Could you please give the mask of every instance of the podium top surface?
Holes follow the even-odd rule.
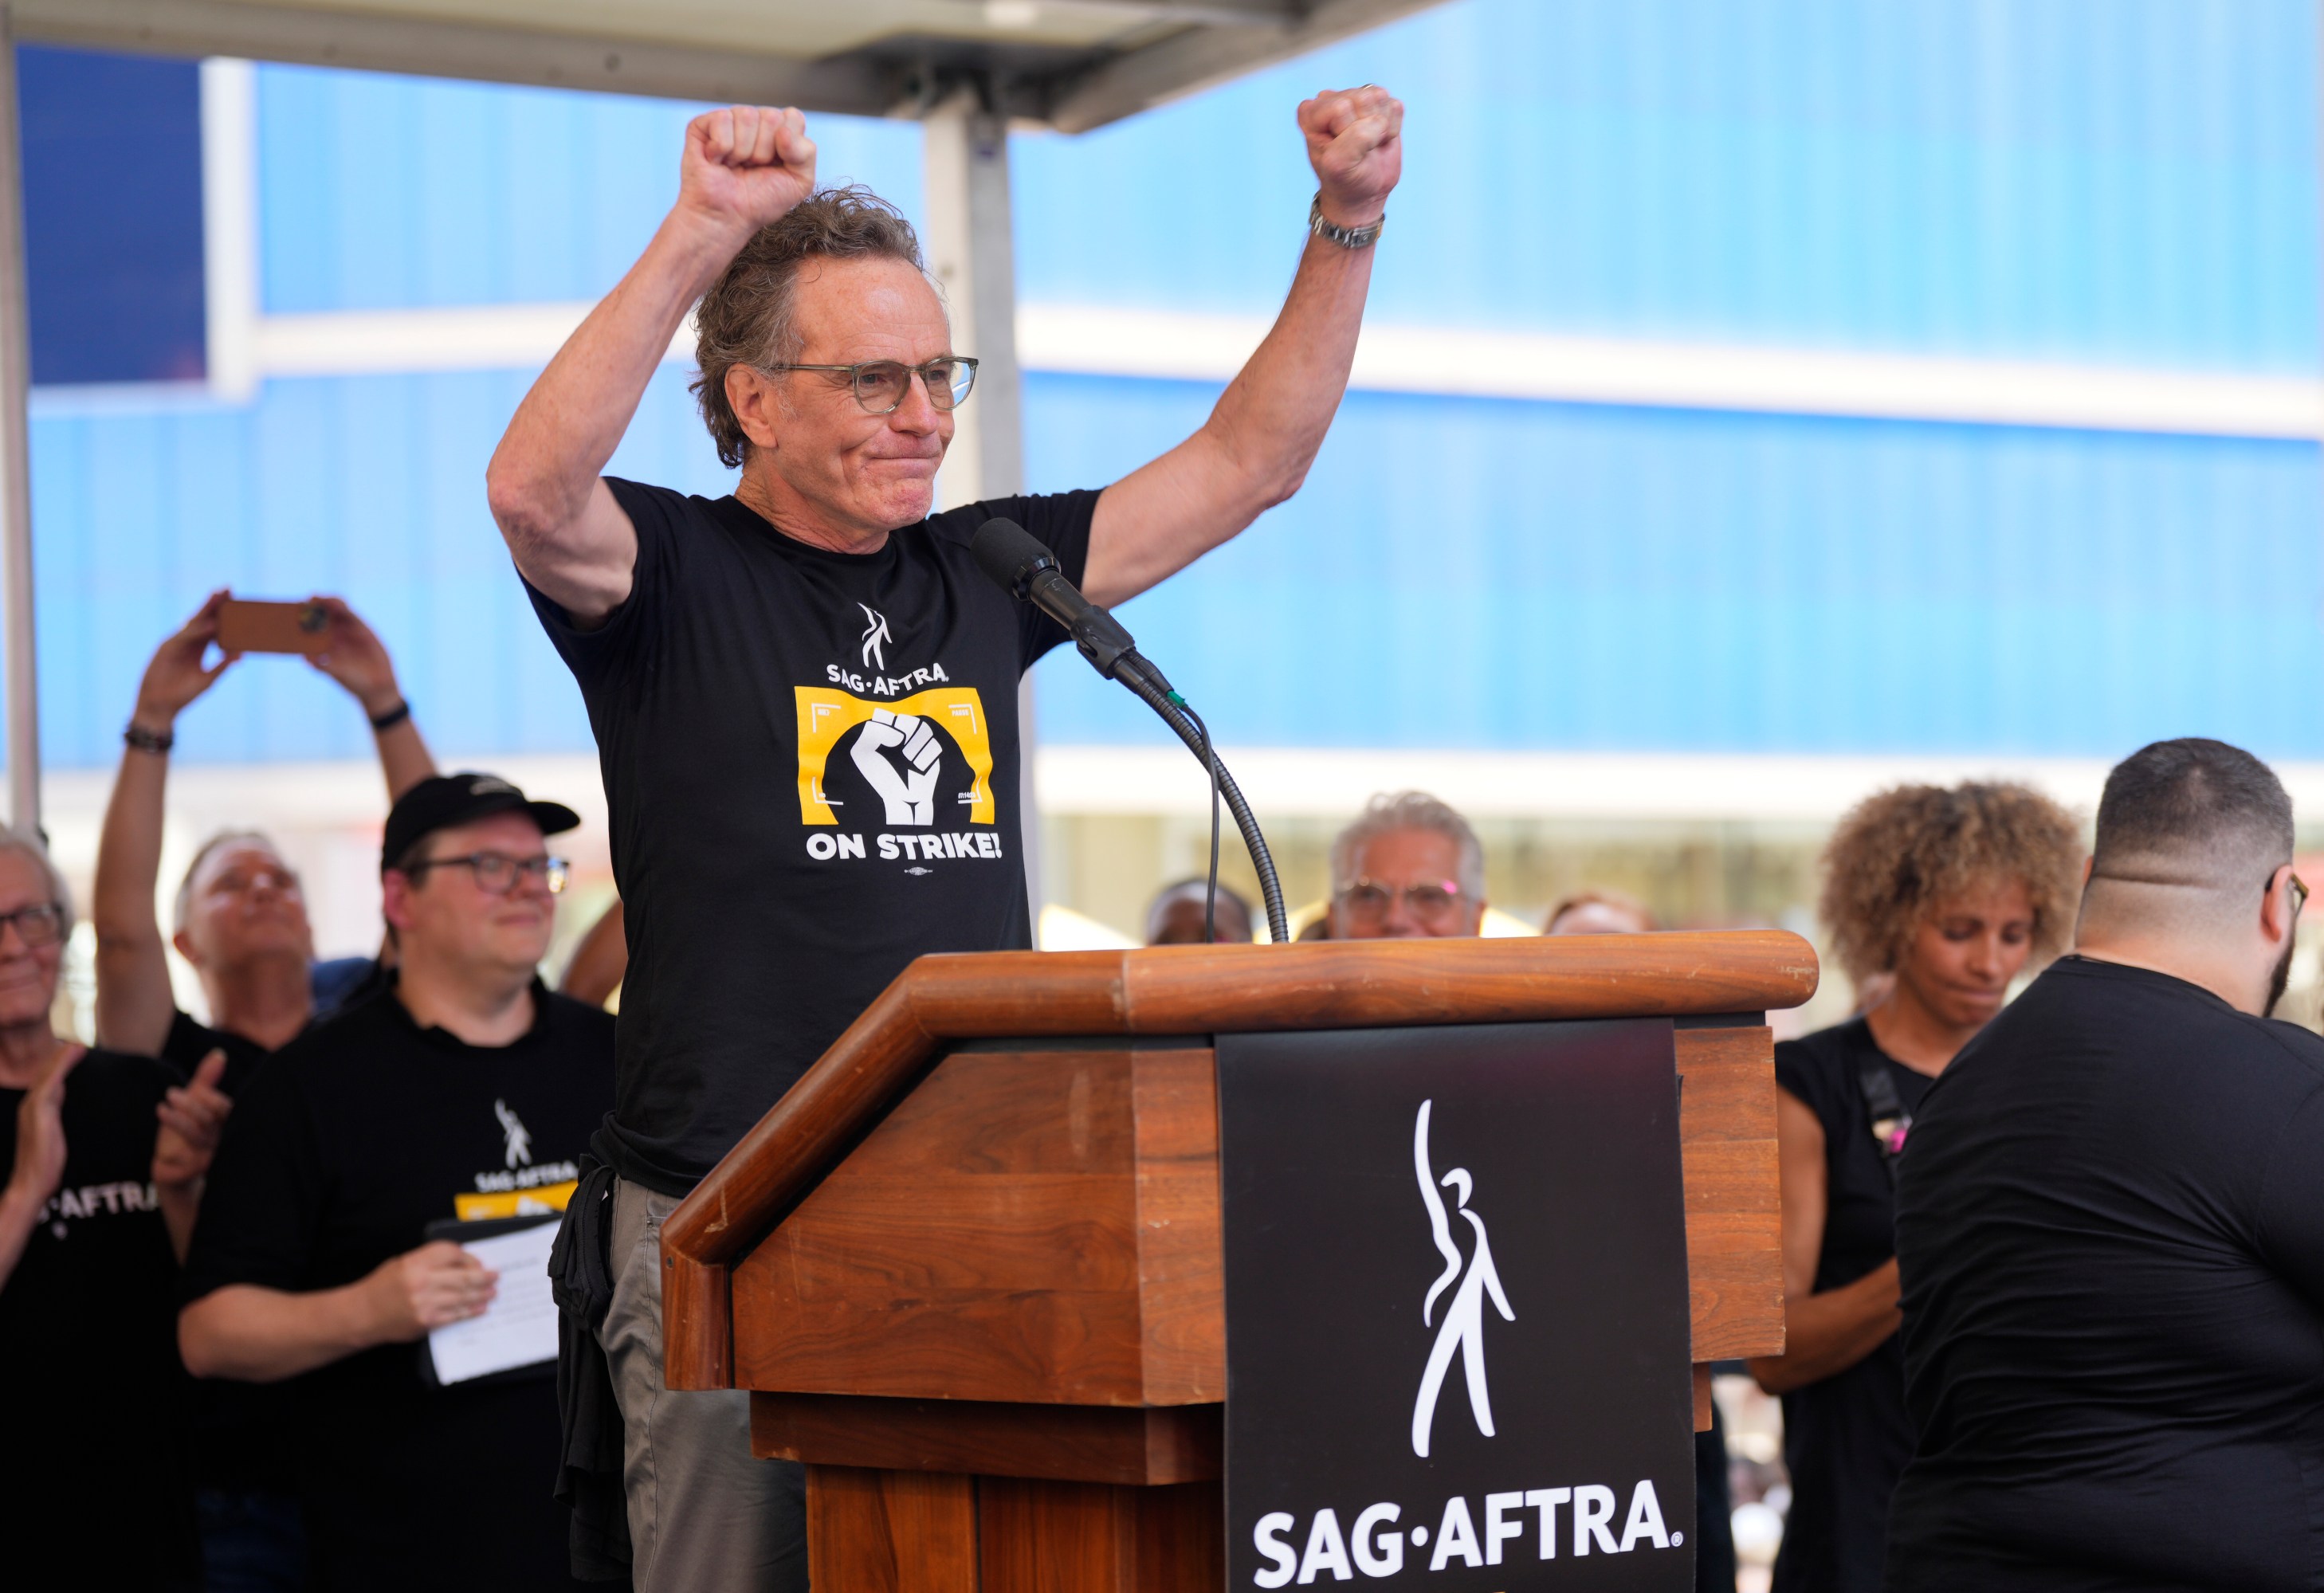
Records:
[[[915,1084],[951,1042],[971,1039],[1129,1036],[1744,1013],[1796,1007],[1814,994],[1820,971],[1811,945],[1790,932],[1767,931],[1169,947],[1084,953],[1003,953],[923,956],[908,966],[700,1183],[664,1226],[663,1245],[674,1266],[721,1274],[768,1233]],[[683,1292],[690,1278],[665,1278]]]

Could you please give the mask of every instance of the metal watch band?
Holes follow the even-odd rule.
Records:
[[[170,731],[153,732],[133,723],[125,728],[123,737],[124,743],[131,748],[152,753],[162,754],[169,752],[174,745],[174,732]]]
[[[1309,229],[1314,235],[1342,248],[1354,251],[1368,247],[1376,242],[1384,228],[1385,216],[1364,226],[1352,228],[1339,226],[1328,221],[1320,210],[1320,189],[1311,204]]]

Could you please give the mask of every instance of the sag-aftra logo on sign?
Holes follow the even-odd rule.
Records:
[[[1677,1546],[1684,1536],[1667,1530],[1652,1479],[1641,1478],[1631,1488],[1628,1514],[1618,1538],[1612,1525],[1618,1494],[1603,1484],[1511,1489],[1484,1494],[1480,1513],[1457,1493],[1444,1501],[1434,1529],[1423,1522],[1403,1527],[1404,1507],[1394,1501],[1373,1502],[1354,1514],[1343,1536],[1338,1510],[1325,1506],[1308,1523],[1304,1549],[1295,1552],[1292,1536],[1301,1524],[1288,1512],[1268,1513],[1255,1527],[1255,1547],[1271,1563],[1252,1577],[1257,1587],[1270,1588],[1331,1578],[1393,1577],[1406,1569],[1406,1543],[1428,1551],[1427,1570],[1502,1564],[1510,1558],[1556,1559],[1560,1550],[1562,1509],[1570,1511],[1571,1552],[1574,1557]],[[1428,1139],[1432,1100],[1424,1100],[1418,1110],[1412,1149],[1420,1193],[1444,1269],[1425,1292],[1421,1316],[1426,1326],[1448,1286],[1452,1289],[1431,1348],[1411,1413],[1410,1443],[1415,1457],[1426,1459],[1441,1393],[1454,1358],[1462,1360],[1470,1413],[1480,1437],[1495,1437],[1486,1359],[1484,1303],[1489,1297],[1503,1321],[1517,1320],[1497,1272],[1483,1218],[1471,1206],[1475,1183],[1467,1168],[1454,1167],[1433,1180]],[[1440,1187],[1453,1192],[1453,1210],[1474,1232],[1466,1257],[1456,1243]]]
[[[1440,1588],[1692,1587],[1692,1434],[1687,1302],[1669,1026],[1591,1023],[1222,1038],[1219,1053],[1228,1266],[1230,1587],[1268,1588],[1370,1579]]]

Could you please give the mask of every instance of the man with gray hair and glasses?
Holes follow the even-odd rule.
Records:
[[[1337,837],[1332,849],[1332,940],[1478,935],[1486,905],[1482,847],[1471,826],[1456,810],[1425,792],[1408,791],[1374,796],[1358,818]]]
[[[1305,101],[1296,118],[1319,187],[1308,216],[1281,218],[1297,269],[1283,311],[1201,429],[1102,490],[1000,499],[933,514],[935,481],[976,373],[976,350],[959,348],[910,226],[895,207],[860,188],[817,189],[815,145],[798,110],[738,106],[705,113],[687,126],[676,203],[637,263],[569,338],[517,410],[486,474],[490,506],[543,624],[578,682],[600,747],[630,956],[618,1031],[618,1100],[592,1151],[615,1174],[606,1237],[586,1232],[602,1202],[578,1202],[567,1252],[609,1248],[613,1285],[581,1310],[606,1365],[567,1370],[593,1388],[605,1377],[624,1432],[575,1434],[590,1456],[622,1453],[633,1578],[643,1592],[806,1586],[800,1470],[752,1457],[747,1394],[665,1389],[658,1236],[673,1208],[913,958],[924,953],[1023,948],[1032,939],[1019,840],[1018,683],[1064,631],[991,584],[969,555],[970,538],[992,516],[1019,521],[1098,603],[1116,604],[1167,579],[1296,492],[1315,457],[1348,381],[1386,201],[1401,170],[1401,105],[1370,85]],[[694,387],[720,460],[742,472],[731,497],[697,498],[603,474],[689,313],[700,373]]]
[[[2247,752],[2212,740],[2150,744],[2111,771],[2099,806],[2075,946],[1970,1042],[1929,1090],[1898,1163],[1897,1225],[1907,1402],[1919,1440],[1891,1504],[1886,1584],[1895,1593],[1928,1589],[2313,1588],[2324,1561],[2324,1038],[2268,1016],[2284,988],[2305,887],[2293,870],[2292,804],[2273,771]]]

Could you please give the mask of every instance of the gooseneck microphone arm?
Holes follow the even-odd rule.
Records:
[[[1014,596],[1031,603],[1058,622],[1098,673],[1120,683],[1147,704],[1204,764],[1215,791],[1233,817],[1258,875],[1272,940],[1278,944],[1291,941],[1281,889],[1270,852],[1250,806],[1192,711],[1157,668],[1138,652],[1133,638],[1105,608],[1088,600],[1064,576],[1049,549],[1011,520],[998,518],[987,520],[972,539],[972,552],[987,575]]]

